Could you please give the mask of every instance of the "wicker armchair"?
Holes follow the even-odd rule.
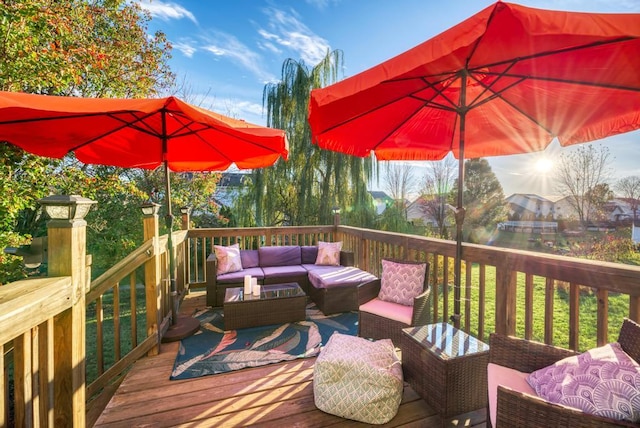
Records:
[[[407,308],[402,305],[393,303],[384,303],[385,307],[383,311],[379,312],[371,307],[379,303],[378,294],[380,290],[380,282],[378,282],[375,294],[371,295],[371,300],[360,306],[359,315],[359,336],[372,339],[379,339],[390,338],[396,346],[400,346],[402,335],[402,329],[413,326],[431,324],[431,291],[427,282],[429,270],[429,264],[426,262],[426,266],[422,292],[414,298],[410,323],[406,323],[389,317],[389,307],[393,310],[396,306],[399,313],[406,313]],[[407,264],[425,264],[425,262],[419,262],[392,260],[393,262]]]
[[[538,397],[515,391],[503,386],[498,386],[496,424],[498,428],[507,427],[538,427],[542,428],[557,427],[640,427],[640,425],[586,414],[581,411],[550,403]],[[576,352],[522,339],[495,334],[490,336],[490,362],[522,372],[529,373],[552,364],[568,356],[576,355]],[[625,352],[636,361],[640,363],[640,324],[625,318],[621,328],[618,341]]]

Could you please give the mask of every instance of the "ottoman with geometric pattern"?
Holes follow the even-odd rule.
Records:
[[[322,411],[342,417],[370,424],[383,424],[389,421],[396,415],[402,398],[403,388],[403,377],[401,363],[396,354],[393,344],[390,339],[372,341],[359,337],[334,333],[321,351],[315,362],[313,384],[315,405]]]

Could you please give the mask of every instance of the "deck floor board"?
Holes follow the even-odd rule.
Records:
[[[325,413],[316,408],[313,397],[313,369],[315,358],[303,359],[188,380],[169,380],[178,348],[178,343],[163,344],[159,355],[142,359],[133,366],[95,424],[96,428],[127,427],[189,427],[252,426],[268,428],[297,427],[363,427],[368,425]],[[389,422],[381,427],[435,427],[448,426],[485,428],[485,411],[481,410],[444,421],[406,384],[398,414]],[[197,292],[187,297],[181,309],[182,313],[192,313],[195,309],[204,307],[204,295]]]

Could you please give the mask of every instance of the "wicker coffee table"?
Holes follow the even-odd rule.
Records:
[[[444,418],[487,407],[487,367],[489,359],[489,345],[446,323],[440,323],[403,329],[401,345],[404,377],[416,392]]]
[[[243,287],[227,288],[223,304],[224,322],[225,331],[243,328],[300,321],[306,319],[306,295],[297,283],[262,285],[260,296],[244,295]]]

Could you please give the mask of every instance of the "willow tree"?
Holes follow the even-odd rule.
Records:
[[[372,175],[373,161],[369,158],[364,159],[320,149],[311,142],[312,138],[307,118],[310,93],[312,89],[323,87],[337,81],[342,67],[342,53],[338,51],[328,52],[318,65],[310,69],[302,62],[289,59],[283,63],[281,81],[266,85],[263,94],[263,103],[266,108],[268,126],[285,130],[289,143],[289,160],[279,162],[271,168],[253,171],[250,191],[240,203],[244,203],[246,208],[255,203],[255,210],[237,210],[244,213],[255,213],[255,219],[244,218],[242,224],[271,225],[289,225],[326,224],[332,222],[332,207],[341,207],[345,223],[361,226],[372,226],[374,217],[373,204],[367,189],[367,183]]]

